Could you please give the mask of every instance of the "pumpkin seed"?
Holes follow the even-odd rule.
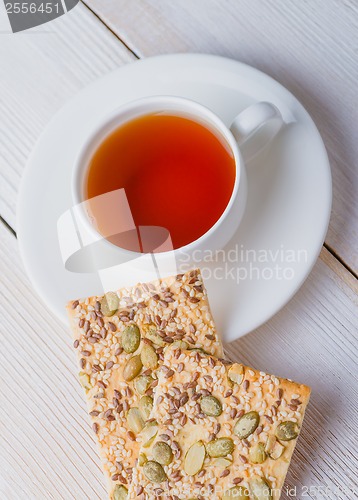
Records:
[[[206,450],[210,457],[214,457],[215,458],[220,457],[224,457],[233,452],[234,448],[234,444],[231,438],[221,437],[223,438],[218,438],[211,441],[206,445]]]
[[[140,453],[138,459],[138,464],[139,466],[143,466],[148,460],[146,455],[144,453]]]
[[[265,451],[265,447],[263,443],[258,443],[249,449],[249,459],[252,463],[257,464],[261,464],[266,460],[267,456]]]
[[[118,484],[117,484],[113,492],[113,500],[125,500],[127,499],[128,491],[126,487],[122,485]]]
[[[129,429],[135,433],[135,434],[139,434],[142,430],[144,426],[145,423],[143,419],[140,411],[138,408],[134,407],[135,408],[130,408],[127,413],[127,422]]]
[[[142,368],[142,363],[141,358],[139,355],[135,355],[130,358],[125,365],[123,369],[123,377],[126,382],[133,380],[140,372]]]
[[[153,346],[146,344],[144,344],[141,353],[141,359],[144,367],[154,370],[157,367],[158,363],[158,356]]]
[[[126,353],[134,353],[138,349],[140,344],[141,336],[139,328],[135,323],[130,325],[126,326],[123,332],[122,337],[122,347]]]
[[[284,451],[284,447],[281,443],[277,441],[276,437],[272,435],[270,435],[267,439],[265,447],[265,450],[271,459],[276,460],[281,456]]]
[[[119,300],[118,295],[114,292],[107,292],[103,297],[100,303],[100,308],[103,315],[107,317],[113,316],[118,309],[119,305]]]
[[[164,347],[166,344],[165,342],[160,336],[157,332],[156,328],[154,325],[150,325],[146,327],[145,328],[145,334],[146,338],[153,342],[156,346],[160,347]]]
[[[257,478],[253,478],[249,481],[250,489],[251,493],[254,499],[255,500],[272,500],[272,491],[269,485],[266,481],[266,480],[260,477],[255,477]]]
[[[168,478],[167,477],[163,468],[162,465],[155,461],[150,460],[145,463],[143,467],[143,473],[144,473],[148,480],[154,483],[160,483],[166,480]]]
[[[200,440],[192,445],[188,450],[185,457],[184,464],[184,470],[188,475],[192,476],[198,473],[202,469],[206,453],[204,442]]]
[[[187,350],[189,346],[190,345],[186,342],[182,340],[177,340],[171,345],[174,347],[178,347],[183,350]]]
[[[150,416],[153,406],[153,398],[149,396],[144,396],[140,399],[139,404],[139,410],[144,420],[148,420]]]
[[[220,401],[216,398],[213,396],[203,396],[200,401],[200,405],[202,412],[209,416],[212,416],[217,417],[221,415],[222,411],[222,405]]]
[[[255,431],[258,426],[260,418],[258,413],[254,410],[243,415],[236,423],[234,427],[233,432],[241,439],[245,439],[249,436]]]
[[[278,425],[276,429],[275,434],[278,439],[282,441],[289,441],[297,438],[299,433],[297,423],[290,421],[285,421]]]
[[[228,377],[229,379],[232,383],[241,384],[244,378],[244,369],[243,365],[235,363],[229,368],[228,373]]]
[[[137,377],[136,377],[134,381],[134,386],[137,392],[141,395],[145,394],[150,385],[153,381],[153,378],[147,375],[142,375]]]
[[[234,499],[243,500],[249,500],[249,497],[247,489],[242,486],[235,486],[224,492],[223,497],[222,495],[222,500],[230,500]]]
[[[281,457],[285,449],[285,447],[279,442],[277,440],[272,450],[269,455],[271,459],[276,460]]]
[[[265,452],[268,454],[270,454],[272,451],[277,441],[276,437],[272,435],[269,435],[266,442],[265,448]]]
[[[168,465],[172,462],[173,458],[173,453],[171,448],[168,444],[163,441],[157,441],[153,447],[152,452],[152,453],[154,460],[163,465]]]
[[[227,468],[231,466],[232,465],[232,461],[226,458],[224,458],[220,457],[220,458],[215,459],[213,463],[215,467],[220,468]]]
[[[79,375],[79,380],[83,388],[87,391],[88,391],[93,388],[92,387],[90,380],[90,376],[87,374],[83,372],[80,372]]]
[[[141,433],[142,441],[142,445],[145,449],[146,448],[150,446],[154,440],[158,432],[158,425],[156,421],[151,421],[153,422],[148,422],[144,427]]]

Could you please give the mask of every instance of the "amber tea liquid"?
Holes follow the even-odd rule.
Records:
[[[196,240],[207,232],[217,221],[224,211],[231,197],[235,181],[235,162],[233,154],[229,146],[225,141],[203,125],[188,118],[167,114],[150,114],[135,119],[120,126],[105,138],[94,154],[89,165],[85,188],[87,199],[118,189],[124,188],[136,226],[158,226],[169,230],[174,250]],[[116,213],[94,213],[99,231],[105,227],[107,217],[117,217]],[[138,247],[133,238],[128,238],[125,242],[114,238],[107,238],[129,250],[138,251]]]

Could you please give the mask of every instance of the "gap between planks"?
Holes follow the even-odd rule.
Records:
[[[81,0],[81,3],[99,20],[124,46],[136,59],[140,59],[140,56],[113,30],[106,23],[101,16],[97,13],[83,0]]]

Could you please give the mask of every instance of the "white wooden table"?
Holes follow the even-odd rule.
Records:
[[[28,156],[37,138],[55,112],[76,92],[92,81],[123,64],[155,54],[186,51],[222,54],[246,62],[268,73],[290,89],[306,107],[318,125],[329,153],[333,172],[334,194],[332,217],[325,244],[314,270],[302,288],[286,307],[270,321],[254,332],[226,347],[229,354],[259,368],[309,384],[313,391],[304,427],[287,480],[287,486],[295,489],[283,494],[281,498],[358,499],[357,307],[357,214],[358,108],[356,98],[358,75],[358,3],[353,0],[138,0],[86,0],[65,16],[47,25],[16,35],[10,34],[1,3],[0,10],[0,333],[0,500],[93,500],[106,498],[99,464],[76,374],[77,369],[70,334],[49,312],[33,292],[19,260],[16,238],[16,205],[19,182]]]

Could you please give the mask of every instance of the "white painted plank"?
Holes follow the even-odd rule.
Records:
[[[84,5],[80,4],[69,13],[50,23],[19,34],[10,34],[0,33],[0,214],[12,227],[16,229],[16,205],[18,188],[27,158],[41,132],[58,109],[82,88],[92,81],[134,58],[130,53],[106,27],[84,6]],[[51,165],[49,165],[49,175],[51,175]]]
[[[105,490],[90,427],[87,422],[82,390],[76,379],[76,364],[73,352],[71,334],[54,319],[35,295],[20,266],[16,239],[1,223],[0,230],[1,249],[0,322],[1,326],[0,381],[1,404],[0,411],[0,498],[10,500],[74,499],[79,500],[105,498]]]
[[[358,3],[354,0],[320,0],[310,1],[280,0],[180,0],[138,0],[129,2],[125,0],[84,0],[124,42],[141,57],[162,53],[181,52],[197,52],[212,53],[231,57],[257,67],[275,78],[295,94],[311,114],[321,132],[330,156],[333,172],[334,201],[331,222],[326,242],[352,269],[358,269],[358,231],[356,223],[358,216],[358,199],[357,195],[358,173],[357,165],[358,145],[356,126],[358,119],[358,109],[355,105],[358,74],[357,54],[358,46]]]
[[[4,226],[0,224],[0,333],[0,397],[0,497],[9,500],[92,500],[106,498],[102,477],[80,387],[76,379],[77,370],[70,333],[57,322],[34,294],[19,262],[16,240]],[[304,286],[287,307],[261,328],[244,338],[225,347],[229,356],[278,375],[290,377],[312,386],[313,392],[303,430],[286,484],[298,487],[297,498],[304,498],[301,488],[305,485],[314,488],[325,485],[331,493],[317,498],[354,500],[352,491],[340,496],[334,493],[338,488],[358,486],[355,470],[358,466],[356,451],[358,446],[356,361],[358,352],[354,337],[355,319],[355,284],[350,274],[324,249],[319,261]],[[291,498],[283,494],[283,499]]]

